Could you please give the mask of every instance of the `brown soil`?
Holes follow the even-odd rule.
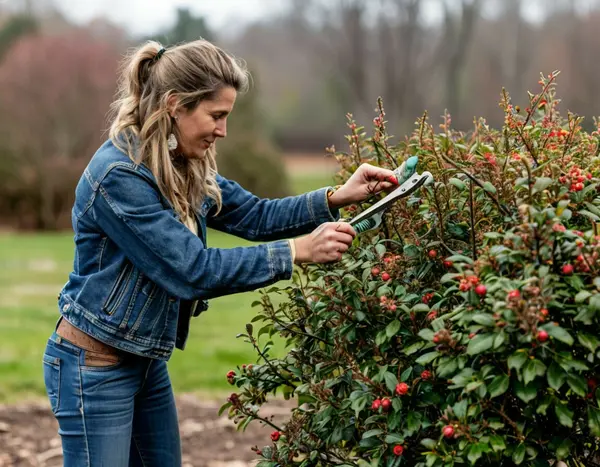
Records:
[[[192,395],[179,396],[177,401],[183,452],[183,467],[244,467],[255,464],[257,457],[250,447],[257,445],[261,447],[270,443],[269,436],[272,429],[255,422],[251,423],[245,432],[238,432],[233,422],[224,415],[218,418],[217,414],[221,401],[205,402]],[[41,402],[16,405],[0,406],[0,467],[62,467],[60,439],[57,433],[57,424],[47,404]],[[275,421],[285,421],[289,415],[290,405],[282,401],[275,401],[262,408],[260,413],[266,416],[273,415]]]

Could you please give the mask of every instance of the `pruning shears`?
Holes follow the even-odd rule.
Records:
[[[380,226],[382,221],[384,212],[394,203],[400,199],[410,196],[422,186],[433,181],[433,177],[431,173],[426,171],[421,174],[415,173],[416,166],[418,162],[418,156],[413,156],[404,161],[401,166],[394,170],[394,174],[400,184],[397,188],[382,199],[349,221],[349,224],[352,225],[357,233],[363,233],[367,231],[372,230]]]

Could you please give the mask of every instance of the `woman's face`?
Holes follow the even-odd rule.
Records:
[[[212,146],[217,138],[224,138],[227,133],[227,118],[233,109],[237,94],[236,90],[231,87],[224,87],[218,91],[214,99],[201,101],[193,110],[189,111],[184,108],[180,108],[175,112],[176,123],[178,130],[178,146],[177,151],[182,153],[186,158],[202,158],[207,150]]]

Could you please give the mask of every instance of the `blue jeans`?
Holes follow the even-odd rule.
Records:
[[[70,343],[54,333],[49,340],[43,357],[44,379],[52,411],[58,421],[63,450],[65,467],[124,467],[128,466],[153,467],[179,467],[181,463],[181,447],[176,408],[171,384],[165,362],[128,354],[112,366],[88,366],[84,364],[86,351]]]

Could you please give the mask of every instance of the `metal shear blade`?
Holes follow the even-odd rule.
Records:
[[[373,216],[378,213],[383,211],[400,199],[409,196],[431,179],[433,179],[431,173],[426,171],[421,174],[414,174],[405,182],[385,197],[348,222],[351,224],[349,225],[354,225]]]

